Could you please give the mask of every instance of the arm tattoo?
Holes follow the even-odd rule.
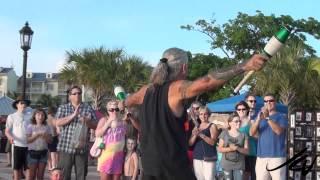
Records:
[[[186,94],[188,87],[190,87],[192,83],[191,81],[184,81],[181,86],[179,92],[180,90],[181,96],[181,98],[185,100],[186,98],[187,100],[187,95]]]
[[[243,68],[245,64],[243,63],[242,63],[234,66],[219,70],[215,71],[212,71],[208,73],[208,76],[211,78],[219,80],[223,80],[227,81],[231,79],[236,76],[245,72],[244,68]]]

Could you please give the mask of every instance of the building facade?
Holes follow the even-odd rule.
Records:
[[[39,100],[40,96],[44,94],[48,94],[54,97],[58,96],[61,100],[62,103],[66,102],[67,94],[66,92],[69,86],[65,83],[59,79],[59,73],[37,73],[27,72],[26,75],[26,91],[25,93],[27,98],[30,99],[33,104],[37,102]],[[22,77],[20,77],[18,81],[18,92],[22,94]]]
[[[13,68],[0,67],[0,97],[7,95],[10,92],[15,92],[17,89],[17,83],[18,77],[15,72]]]

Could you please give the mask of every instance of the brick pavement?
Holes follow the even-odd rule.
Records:
[[[11,180],[12,178],[12,169],[10,167],[6,167],[7,164],[6,159],[6,154],[2,153],[0,153],[0,180]],[[96,168],[95,164],[94,166],[89,166],[88,169],[88,174],[87,178],[88,180],[92,180],[99,179],[99,175],[96,169]],[[44,180],[49,180],[49,174],[48,170],[46,170]],[[74,172],[72,175],[72,179],[75,179]]]

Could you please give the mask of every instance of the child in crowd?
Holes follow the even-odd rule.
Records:
[[[53,168],[51,171],[51,176],[50,180],[63,180],[63,174],[61,169],[57,168]]]
[[[245,134],[240,132],[239,130],[241,122],[238,114],[234,113],[229,117],[228,121],[230,128],[222,132],[219,137],[219,142],[218,151],[223,154],[221,162],[221,165],[224,172],[224,180],[243,180],[243,174],[245,167],[245,155],[249,154],[248,141],[248,136]]]
[[[29,169],[29,178],[27,179],[43,179],[48,156],[47,151],[48,153],[48,143],[52,140],[51,131],[47,123],[47,116],[46,112],[42,109],[38,109],[36,110],[35,110],[31,119],[31,124],[28,125],[26,131],[28,146],[28,150],[27,161]]]
[[[137,142],[135,138],[131,137],[130,137],[128,138],[127,139],[126,148],[126,152],[124,166],[124,180],[136,180],[138,176],[139,169],[138,166],[139,162],[137,153],[136,152],[136,148]]]

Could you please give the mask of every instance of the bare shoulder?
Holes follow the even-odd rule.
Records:
[[[105,117],[102,117],[99,119],[99,123],[105,123],[106,122],[108,117],[107,116],[103,116]]]
[[[138,158],[138,154],[135,152],[133,152],[132,155],[133,158]]]
[[[169,95],[171,98],[182,99],[180,100],[184,99],[187,99],[187,91],[189,87],[190,89],[190,85],[191,86],[193,82],[192,81],[184,80],[176,80],[178,81],[174,81],[170,86],[169,91]]]
[[[136,106],[134,105],[139,105],[143,103],[143,100],[146,92],[150,85],[144,85],[144,86],[139,89],[139,90],[132,94],[128,97],[127,97],[126,101],[126,105],[129,107]]]
[[[193,81],[185,80],[180,80],[173,82],[170,88],[171,93],[172,91],[171,95],[176,97],[182,100],[191,98],[203,93],[204,92],[208,91],[210,88],[211,87],[210,84],[212,80],[207,76],[203,76]]]
[[[183,113],[184,109],[183,108],[183,100],[188,98],[187,95],[187,90],[189,86],[192,81],[182,80],[178,80],[173,82],[170,84],[168,95],[168,103],[170,108],[175,115],[176,117],[180,117]]]

